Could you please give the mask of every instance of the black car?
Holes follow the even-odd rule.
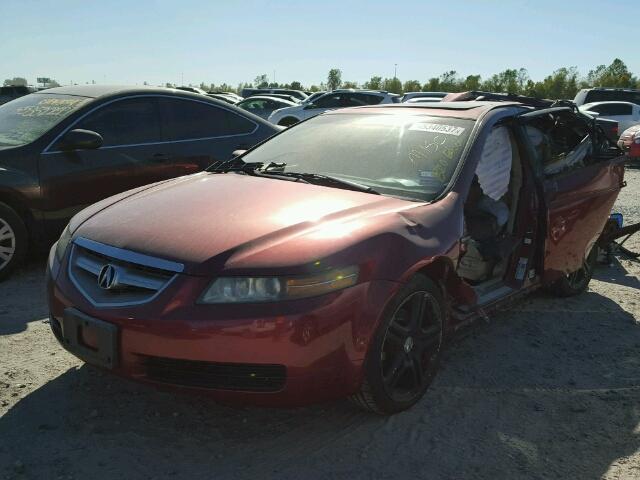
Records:
[[[4,86],[0,88],[0,105],[8,102],[16,98],[35,92],[35,88],[26,86]]]
[[[172,89],[148,87],[114,87],[92,85],[55,88],[24,96],[0,106],[0,278],[4,277],[22,260],[29,246],[40,246],[52,243],[75,213],[103,198],[152,183],[200,171],[216,161],[229,159],[235,150],[246,149],[273,135],[279,128],[246,111],[206,96]]]
[[[599,87],[593,87],[595,88],[581,89],[576,95],[573,102],[577,105],[582,105],[589,103],[607,101],[621,101],[635,103],[640,105],[640,90],[634,89],[613,88]]]

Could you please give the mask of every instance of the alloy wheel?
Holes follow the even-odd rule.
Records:
[[[428,383],[433,372],[432,366],[441,347],[443,330],[443,321],[436,299],[429,293],[425,291],[417,291],[406,298],[395,312],[386,332],[382,347],[381,358],[382,378],[384,387],[388,396],[395,401],[404,401],[409,400],[420,394]]]
[[[16,248],[16,235],[10,224],[0,217],[0,270],[6,267],[10,262],[15,254]]]

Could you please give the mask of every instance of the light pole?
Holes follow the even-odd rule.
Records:
[[[397,77],[397,65],[399,64],[395,63],[394,66],[394,79],[398,78]]]

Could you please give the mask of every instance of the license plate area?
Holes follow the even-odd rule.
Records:
[[[111,369],[117,366],[118,355],[117,348],[117,338],[118,330],[117,326],[91,317],[73,308],[68,308],[64,310],[62,331],[65,348],[87,362],[92,364]]]

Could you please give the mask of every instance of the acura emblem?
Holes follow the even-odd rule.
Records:
[[[115,265],[107,264],[102,267],[99,273],[98,278],[98,284],[100,288],[107,290],[114,289],[117,285],[117,279],[118,273]]]

